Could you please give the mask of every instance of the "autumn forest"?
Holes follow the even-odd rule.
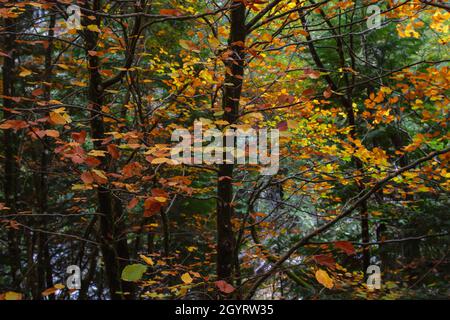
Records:
[[[0,300],[350,300],[448,299],[450,295],[450,171],[449,114],[450,64],[450,3],[438,0],[328,0],[52,0],[18,1],[0,0]]]

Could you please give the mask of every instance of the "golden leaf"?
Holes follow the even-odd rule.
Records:
[[[321,269],[320,269],[316,271],[315,276],[318,282],[324,286],[325,287],[329,289],[333,288],[334,284],[332,279],[330,277],[327,272]]]
[[[146,256],[141,254],[140,257],[143,261],[149,265],[153,266],[154,264],[153,260],[151,258],[147,257]]]
[[[188,284],[192,283],[193,280],[189,273],[185,273],[181,276],[181,280],[186,284]]]

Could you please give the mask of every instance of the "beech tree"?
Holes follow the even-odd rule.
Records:
[[[373,299],[442,298],[448,294],[449,122],[449,6],[443,1],[351,1],[287,0],[161,1],[46,0],[40,1],[0,1],[1,116],[0,265],[0,300],[34,299],[81,300],[99,299]],[[238,147],[237,137],[226,132],[258,132],[262,129],[279,133],[276,153],[273,139],[265,142],[258,134]],[[367,286],[374,265],[381,270],[382,287],[374,290]],[[277,173],[265,174],[264,156],[279,160]],[[67,270],[79,267],[81,287],[71,287]],[[172,157],[177,142],[190,151],[181,163]],[[262,143],[272,151],[262,156]],[[249,161],[256,149],[258,162]],[[231,140],[235,149],[225,148]]]

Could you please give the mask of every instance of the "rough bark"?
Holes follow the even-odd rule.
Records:
[[[121,268],[128,261],[129,257],[127,245],[122,241],[116,242],[116,213],[121,214],[121,203],[117,203],[113,200],[113,196],[107,185],[100,185],[97,190],[98,212],[101,216],[100,221],[101,249],[104,262],[106,277],[111,298],[116,300],[124,298],[121,293],[129,289],[128,283],[122,283],[120,278]],[[94,141],[94,148],[97,150],[102,150],[106,151],[106,147],[103,143],[105,136],[105,125],[100,112],[104,102],[104,87],[100,72],[100,61],[98,57],[94,55],[90,55],[88,51],[95,51],[97,45],[98,33],[86,30],[85,33],[85,39],[86,53],[88,57],[89,80],[88,95],[88,107],[91,111],[91,135]],[[99,169],[108,172],[108,165],[109,157],[102,157]],[[101,0],[94,1],[92,10],[97,11],[101,9]],[[94,23],[100,26],[100,20],[98,17]]]
[[[245,53],[244,50],[246,34],[245,17],[245,7],[243,3],[241,3],[231,9],[231,29],[228,44],[232,53],[225,62],[226,70],[225,82],[222,105],[224,112],[223,119],[231,124],[237,121],[239,113],[239,101],[241,94],[243,82]],[[233,214],[232,200],[233,198],[233,191],[232,178],[234,165],[230,163],[226,163],[219,166],[217,192],[218,196],[217,211],[217,278],[232,283],[233,264],[234,256],[234,235],[231,221]]]
[[[12,120],[15,119],[15,114],[9,111],[15,108],[15,104],[11,98],[15,96],[15,61],[16,53],[15,36],[17,21],[13,19],[4,19],[4,30],[9,33],[3,37],[3,47],[8,56],[3,57],[2,75],[3,83],[3,95],[10,98],[3,98],[3,115],[4,119]],[[4,130],[3,139],[4,157],[4,173],[3,186],[5,201],[5,206],[9,208],[9,214],[16,214],[18,210],[17,205],[17,193],[18,165],[16,161],[17,151],[16,134],[11,130]],[[19,253],[19,238],[17,232],[14,228],[10,228],[8,232],[8,262],[10,267],[11,285],[11,289],[18,289],[20,280],[18,274],[20,268]]]

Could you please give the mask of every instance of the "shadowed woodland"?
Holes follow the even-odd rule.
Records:
[[[0,1],[0,109],[0,300],[199,299],[446,299],[450,296],[449,217],[449,91],[450,85],[449,54],[450,5],[446,1],[426,0],[371,1],[269,0],[142,0],[136,1],[106,0]],[[279,171],[273,175],[261,175],[262,165],[227,163],[177,164],[171,160],[172,134],[177,128],[193,131],[194,121],[201,121],[204,129],[279,129]],[[370,288],[369,266],[380,267],[381,288]],[[67,267],[79,266],[81,287],[72,288]]]

